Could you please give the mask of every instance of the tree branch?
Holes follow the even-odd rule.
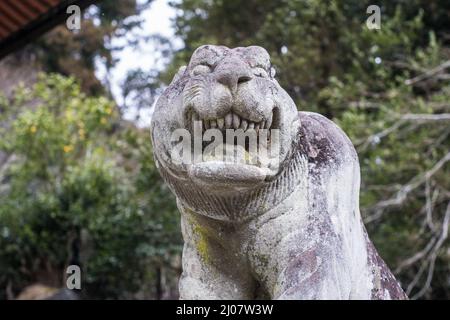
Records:
[[[401,205],[407,198],[408,194],[424,183],[426,180],[431,178],[437,171],[441,169],[444,164],[450,160],[450,151],[429,170],[424,173],[417,176],[412,179],[397,192],[395,196],[389,199],[381,201],[371,208],[371,210],[376,212],[365,219],[365,222],[368,223],[372,222],[380,218],[387,207],[396,206]]]
[[[435,75],[449,67],[450,67],[450,60],[434,68],[429,70],[422,74],[410,79],[405,80],[405,84],[408,85],[412,85],[416,83],[427,79],[434,76]]]

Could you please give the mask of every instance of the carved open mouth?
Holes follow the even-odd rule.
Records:
[[[222,144],[228,144],[235,145],[239,142],[234,139],[231,141],[227,140],[227,130],[243,130],[240,132],[247,136],[251,133],[255,134],[257,143],[261,144],[261,139],[266,139],[267,141],[266,145],[270,146],[272,141],[272,137],[271,133],[276,129],[280,129],[280,113],[279,108],[275,107],[269,116],[258,121],[251,120],[241,116],[235,112],[230,112],[224,116],[215,118],[201,118],[198,113],[191,109],[186,114],[186,126],[191,133],[195,133],[194,128],[195,123],[200,123],[202,137],[204,136],[206,131],[212,129],[218,129],[222,134],[223,139]],[[248,153],[251,150],[248,139],[245,143],[245,149]],[[209,143],[208,141],[203,141],[202,149],[204,150]]]
[[[230,112],[224,118],[212,119],[209,120],[207,119],[202,120],[204,125],[203,126],[204,130],[215,128],[220,130],[231,129],[242,129],[245,131],[248,129],[252,129],[256,130],[263,129],[270,129],[272,124],[272,117],[266,120],[263,120],[259,122],[254,122],[248,119],[243,118],[236,113]],[[192,114],[192,119],[198,121],[199,119],[198,115],[194,111]]]
[[[253,186],[264,181],[269,177],[273,177],[278,171],[279,164],[280,124],[279,108],[274,108],[269,116],[256,121],[241,116],[235,112],[230,112],[222,117],[202,119],[198,113],[191,109],[186,114],[186,127],[192,133],[193,152],[196,152],[195,139],[201,142],[201,159],[188,166],[188,172],[191,177],[198,182],[205,184],[213,183],[226,189],[231,186],[235,188]]]

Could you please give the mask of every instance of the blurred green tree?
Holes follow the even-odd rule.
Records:
[[[16,293],[27,284],[38,282],[58,287],[65,287],[65,268],[72,263],[82,265],[82,296],[93,298],[161,298],[160,278],[163,271],[174,281],[167,284],[167,290],[174,286],[179,270],[180,238],[178,220],[174,199],[162,183],[154,166],[148,133],[120,120],[113,102],[103,97],[87,97],[73,78],[43,74],[32,90],[18,87],[12,99],[0,98],[0,150],[9,155],[0,172],[0,288],[9,288],[10,292]],[[5,298],[7,290],[0,290],[0,298]]]
[[[138,1],[134,0],[122,0],[120,1],[99,1],[85,10],[80,30],[74,31],[68,30],[64,24],[57,27],[31,45],[28,50],[35,54],[38,62],[44,71],[58,73],[68,76],[73,76],[79,79],[84,92],[96,95],[109,92],[109,88],[104,86],[96,76],[96,63],[102,63],[108,72],[117,62],[113,53],[120,51],[126,46],[136,46],[141,41],[148,40],[137,35],[134,30],[141,27],[142,20],[138,15],[151,4],[153,0]]]

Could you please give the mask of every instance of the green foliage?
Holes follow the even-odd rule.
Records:
[[[133,46],[139,43],[142,39],[132,32],[134,28],[140,28],[142,20],[137,17],[143,9],[150,5],[153,0],[123,0],[119,1],[99,1],[84,12],[80,30],[74,31],[68,30],[65,25],[59,26],[37,41],[31,47],[38,63],[45,72],[56,72],[68,76],[73,76],[79,79],[84,92],[97,95],[107,92],[100,81],[95,77],[95,67],[100,62],[109,70],[116,62],[112,53],[122,49],[124,45]]]
[[[81,264],[83,272],[83,294],[88,297],[103,298],[129,298],[143,289],[142,282],[155,283],[154,275],[151,271],[163,265],[168,269],[180,250],[178,217],[172,196],[162,184],[154,166],[148,134],[122,122],[113,103],[102,97],[91,98],[84,95],[73,79],[55,75],[43,75],[32,90],[19,88],[11,101],[1,98],[0,129],[1,136],[0,151],[9,155],[10,162],[0,170],[0,287],[6,288],[8,284],[17,290],[30,283],[39,281],[57,286],[64,286],[64,272],[66,265],[74,263]],[[149,287],[147,297],[152,297],[153,288]]]

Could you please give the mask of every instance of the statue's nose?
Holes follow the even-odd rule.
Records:
[[[244,62],[239,59],[232,57],[228,58],[225,58],[215,70],[216,76],[217,81],[230,89],[232,93],[236,92],[239,85],[248,81],[252,80],[252,73],[250,69]]]

